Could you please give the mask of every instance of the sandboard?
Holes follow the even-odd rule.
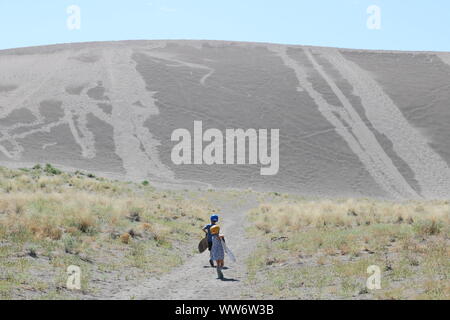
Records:
[[[207,237],[204,238],[199,242],[198,247],[199,252],[202,253],[208,248],[208,244]]]

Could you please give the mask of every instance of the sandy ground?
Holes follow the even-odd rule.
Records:
[[[111,296],[95,297],[102,299],[115,299],[126,300],[130,299],[145,300],[161,299],[166,300],[173,300],[186,299],[190,300],[205,299],[226,299],[230,300],[242,298],[243,289],[246,278],[246,259],[254,247],[254,240],[246,237],[245,232],[246,223],[245,212],[257,204],[254,199],[250,198],[239,204],[223,201],[216,203],[223,213],[221,226],[226,238],[227,244],[236,257],[236,262],[232,262],[229,258],[225,257],[225,261],[224,280],[218,280],[216,269],[209,266],[209,251],[202,254],[194,254],[181,266],[158,278],[151,278],[129,288],[123,288],[118,292],[112,292]]]

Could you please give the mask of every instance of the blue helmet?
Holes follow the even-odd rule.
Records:
[[[210,220],[211,218],[211,222],[218,222],[219,220],[219,216],[215,214],[213,215],[211,215]]]

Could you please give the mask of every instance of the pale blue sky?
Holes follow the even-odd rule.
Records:
[[[445,0],[231,0],[71,0],[0,0],[0,49],[73,42],[141,39],[202,39],[248,41],[374,49],[417,50],[450,51],[450,1]],[[81,30],[69,31],[66,25],[67,15],[66,10],[69,5],[78,5],[81,9]],[[368,15],[365,10],[371,5],[378,5],[381,9],[381,30],[369,30],[366,25]]]

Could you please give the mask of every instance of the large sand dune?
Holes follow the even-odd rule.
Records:
[[[174,185],[244,188],[302,193],[308,195],[335,196],[366,196],[396,198],[446,198],[450,196],[450,54],[426,52],[384,52],[263,44],[205,41],[126,41],[128,42],[71,44],[0,51],[0,164],[14,167],[47,162],[69,168],[79,168],[112,177],[139,181],[146,180]],[[180,127],[192,130],[194,120],[202,120],[204,128],[280,129],[280,170],[276,176],[260,176],[260,166],[243,165],[196,165],[176,166],[171,162],[172,132]]]

